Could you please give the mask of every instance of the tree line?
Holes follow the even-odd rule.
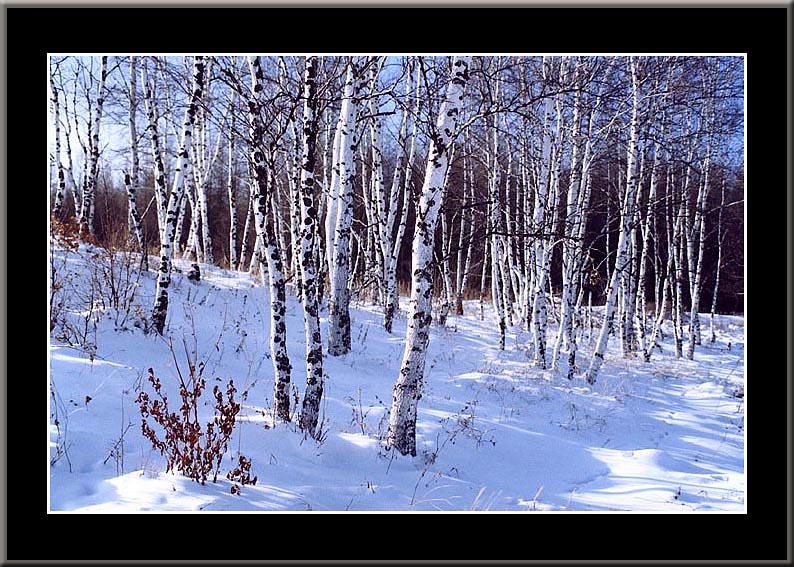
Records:
[[[526,349],[535,367],[563,372],[568,378],[596,382],[611,336],[620,341],[622,355],[650,361],[666,321],[671,322],[676,356],[694,359],[698,344],[715,340],[714,313],[741,311],[743,283],[743,90],[744,62],[741,57],[609,56],[407,56],[173,57],[135,56],[67,57],[50,58],[52,213],[55,222],[75,222],[85,240],[115,240],[141,254],[141,268],[149,269],[148,254],[156,254],[157,290],[151,314],[154,331],[165,332],[173,258],[192,261],[190,277],[201,278],[199,262],[257,273],[270,291],[270,351],[275,379],[274,404],[278,418],[290,420],[292,364],[286,349],[286,297],[293,292],[304,306],[305,388],[298,425],[315,436],[324,380],[323,355],[339,356],[351,351],[350,306],[353,300],[371,301],[382,308],[384,329],[392,333],[401,289],[409,296],[405,350],[394,389],[388,444],[404,454],[415,454],[416,411],[421,395],[430,326],[470,307],[495,320],[505,350],[507,328],[521,325],[532,338]],[[328,337],[321,338],[319,316],[327,304]],[[710,324],[699,317],[710,310]]]

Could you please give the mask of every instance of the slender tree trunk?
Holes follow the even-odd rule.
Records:
[[[362,283],[362,290],[368,290],[367,294],[373,305],[383,305],[382,291],[383,287],[383,263],[381,243],[381,224],[380,205],[377,201],[382,198],[382,178],[379,198],[378,190],[375,186],[375,165],[371,141],[369,145],[361,143],[358,147],[359,153],[358,161],[362,164],[361,179],[362,193],[366,223],[363,234],[359,235],[352,233],[358,244],[358,253],[356,254],[355,267],[351,272],[349,279],[351,287],[358,277]],[[357,270],[360,261],[363,266],[360,275]],[[373,170],[371,176],[367,176],[368,170]]]
[[[721,186],[721,196],[720,207],[718,212],[717,231],[717,256],[715,280],[712,298],[710,321],[710,331],[711,337],[710,341],[712,344],[716,342],[715,321],[715,315],[717,307],[717,302],[720,280],[720,274],[722,263],[723,233],[722,217],[725,204],[725,180],[723,179]]]
[[[203,261],[209,264],[215,264],[209,219],[209,206],[207,190],[212,172],[220,154],[221,142],[223,137],[219,128],[211,151],[208,143],[209,120],[207,108],[209,104],[209,97],[205,95],[205,99],[199,113],[200,143],[194,146],[192,154],[194,158],[194,177],[196,209],[196,247],[199,248],[199,239]],[[229,113],[230,108],[226,107]]]
[[[184,226],[187,218],[189,218],[187,214],[188,207],[193,207],[191,194],[188,187],[188,190],[184,191],[179,202],[179,213],[174,241],[174,255],[182,255],[183,251],[182,242],[183,240],[182,235],[184,231]],[[191,228],[189,225],[188,230],[188,237],[187,241],[191,243]]]
[[[338,201],[336,213],[337,217],[333,227],[333,242],[328,242],[332,252],[332,259],[329,263],[330,276],[329,322],[329,338],[328,353],[333,356],[343,355],[350,351],[351,345],[350,315],[349,311],[350,293],[348,282],[351,265],[351,232],[354,206],[355,154],[357,144],[355,134],[356,120],[359,103],[360,75],[360,61],[356,58],[349,58],[343,100],[336,132],[335,143],[339,150],[332,174],[332,194],[337,196]]]
[[[74,175],[74,170],[73,155],[71,143],[72,135],[73,131],[70,116],[76,113],[74,111],[70,112],[69,100],[64,83],[62,73],[59,71],[59,91],[63,93],[63,115],[64,119],[61,125],[64,129],[65,137],[66,163],[64,167],[72,192],[72,199],[75,217],[79,216],[80,206],[82,198],[80,194],[80,186],[76,181]],[[76,93],[77,91],[76,84],[72,94],[72,108],[76,109]]]
[[[276,168],[273,154],[268,152],[271,162],[269,172],[271,179],[272,186],[271,197],[271,205],[273,228],[275,237],[273,241],[278,248],[280,257],[282,262],[286,280],[287,269],[290,265],[289,258],[289,250],[287,243],[289,240],[289,225],[285,219],[284,208],[282,205],[283,187],[275,174]]]
[[[265,250],[268,274],[270,297],[270,347],[275,379],[274,390],[275,409],[277,417],[285,421],[290,421],[290,392],[291,366],[287,350],[286,319],[286,289],[281,252],[277,244],[273,223],[272,194],[274,187],[272,177],[272,166],[269,171],[264,149],[266,132],[261,114],[263,105],[264,85],[264,74],[258,56],[249,56],[248,61],[251,74],[252,91],[253,95],[249,103],[250,153],[254,176],[254,187],[256,194],[254,214],[257,237]]]
[[[388,225],[390,218],[394,223],[394,212],[389,209],[391,202],[391,195],[386,196],[383,165],[383,149],[380,112],[380,98],[378,94],[378,82],[380,67],[380,59],[376,57],[369,57],[370,83],[370,94],[368,104],[369,119],[371,179],[369,185],[364,185],[364,194],[367,194],[366,187],[371,187],[369,231],[368,229],[369,240],[375,262],[371,276],[377,284],[377,295],[378,301],[385,313],[386,303],[386,277],[388,257],[390,255],[393,236],[391,231],[393,227]]]
[[[318,61],[317,56],[305,57],[303,124],[300,196],[301,225],[299,262],[303,285],[302,299],[304,311],[304,326],[306,341],[306,388],[300,418],[300,427],[314,437],[317,433],[317,427],[324,380],[322,342],[320,329],[314,248],[318,230],[318,217],[314,192],[314,176],[318,125],[317,114],[317,86],[316,82]]]
[[[484,242],[483,262],[480,277],[480,291],[479,296],[480,320],[484,322],[484,310],[487,286],[486,286],[488,266],[489,268],[491,246],[488,238]]]
[[[522,116],[518,128],[518,177],[516,197],[517,208],[521,211],[517,224],[517,229],[522,235],[516,240],[517,255],[520,263],[519,274],[519,296],[517,300],[520,319],[519,326],[531,332],[531,274],[532,270],[531,249],[529,234],[532,230],[533,202],[531,196],[531,170],[530,153],[531,137],[528,116]],[[525,75],[520,82],[522,90],[528,89],[528,80]]]
[[[655,214],[655,209],[660,161],[661,145],[657,142],[654,148],[654,158],[651,175],[645,221],[642,227],[642,246],[639,264],[638,286],[636,298],[636,314],[635,329],[637,333],[637,340],[639,349],[643,354],[644,359],[647,363],[653,347],[646,344],[647,335],[646,324],[646,272],[651,239],[651,233],[653,226],[652,220]],[[660,136],[663,137],[663,128]]]
[[[301,227],[300,207],[301,143],[299,128],[297,124],[298,118],[295,113],[290,113],[287,127],[286,160],[289,196],[288,200],[289,216],[289,227],[290,251],[289,262],[291,278],[296,282],[297,297],[302,299],[302,277],[300,271],[299,251],[301,247],[300,241]],[[279,57],[279,85],[282,92],[289,92],[287,83],[289,72],[285,57]]]
[[[168,199],[167,183],[162,150],[158,128],[159,115],[153,92],[155,87],[148,77],[147,67],[145,61],[141,66],[141,73],[144,90],[144,99],[148,122],[148,135],[151,145],[154,163],[155,195],[160,241],[164,240],[164,236],[166,225],[166,211]],[[179,206],[180,211],[184,211],[180,201]]]
[[[190,165],[189,158],[193,129],[204,86],[204,62],[203,57],[197,55],[194,59],[193,72],[193,85],[190,103],[185,112],[183,124],[182,136],[170,199],[166,216],[165,237],[161,242],[156,295],[152,316],[152,320],[156,331],[162,335],[164,329],[168,306],[168,290],[171,280],[171,265],[179,204],[185,188],[185,180],[188,176]]]
[[[638,150],[639,154],[638,188],[635,209],[631,211],[632,219],[628,249],[629,259],[628,270],[624,271],[621,281],[621,289],[623,293],[620,309],[621,333],[621,349],[624,357],[634,357],[637,350],[637,331],[635,326],[637,301],[636,299],[638,282],[637,277],[639,270],[639,255],[638,230],[641,224],[640,204],[642,189],[642,180],[644,176],[644,168],[645,156],[643,150]]]
[[[209,264],[214,264],[214,258],[209,220],[209,214],[207,192],[207,177],[201,175],[196,186],[196,198],[200,216],[201,234],[200,232],[203,255],[203,261]]]
[[[409,124],[414,110],[419,111],[418,97],[419,89],[419,80],[416,81],[415,96],[411,80],[414,64],[411,58],[409,65],[406,92],[408,102],[402,118],[398,139],[398,155],[391,186],[389,211],[386,224],[386,234],[393,235],[393,240],[388,250],[388,254],[385,258],[385,292],[386,302],[384,310],[384,327],[388,334],[392,332],[394,318],[399,308],[399,295],[397,275],[397,264],[405,230],[411,201],[413,169],[415,158],[418,121],[414,120],[409,136],[408,132]],[[395,220],[401,192],[403,197],[399,221]],[[394,225],[397,221],[397,231],[394,235]]]
[[[638,186],[637,161],[639,130],[639,87],[640,83],[635,60],[631,56],[630,61],[632,80],[633,101],[629,143],[627,154],[627,177],[626,193],[621,212],[621,231],[619,236],[616,263],[610,281],[605,309],[604,318],[590,365],[583,376],[589,384],[595,383],[599,371],[603,363],[608,341],[610,323],[614,316],[618,289],[621,278],[629,266],[628,250],[631,227],[636,196]]]
[[[431,138],[431,144],[422,191],[418,207],[412,251],[412,286],[405,347],[400,373],[394,388],[387,443],[402,454],[416,456],[416,428],[417,406],[422,394],[426,351],[428,345],[431,319],[433,277],[432,264],[435,230],[442,201],[450,151],[455,139],[458,119],[463,107],[464,89],[469,76],[470,57],[455,57],[452,68],[452,76],[439,112],[436,126]]]
[[[239,265],[237,249],[238,236],[237,199],[234,181],[235,177],[235,122],[234,99],[230,104],[228,140],[227,171],[227,193],[228,197],[230,218],[229,241],[229,269],[234,270],[239,269]]]
[[[694,356],[695,346],[700,343],[700,322],[699,315],[700,297],[702,289],[702,269],[706,235],[705,216],[705,209],[710,187],[709,171],[710,167],[710,143],[706,151],[706,156],[703,169],[705,173],[699,189],[696,206],[694,227],[698,232],[698,249],[694,275],[691,285],[691,305],[689,335],[689,340],[686,353],[686,358],[692,360]]]
[[[579,217],[586,213],[579,206],[582,177],[582,154],[583,150],[582,129],[582,95],[580,77],[582,62],[577,60],[575,83],[577,88],[574,97],[574,105],[572,121],[572,140],[571,171],[568,185],[562,261],[563,287],[561,301],[561,316],[559,332],[552,356],[551,367],[556,369],[561,347],[564,343],[569,355],[567,379],[572,379],[575,370],[576,340],[573,333],[574,313],[575,308],[574,301],[576,285],[580,278],[577,255],[578,249],[577,234],[580,221]]]
[[[59,219],[63,216],[63,206],[66,192],[65,175],[61,155],[60,111],[59,96],[55,81],[54,75],[51,70],[50,77],[51,97],[55,134],[55,159],[58,181],[53,209],[53,215]]]
[[[534,283],[532,317],[534,356],[534,365],[542,370],[546,368],[547,302],[545,289],[547,285],[546,256],[549,251],[548,236],[539,236],[534,239]],[[552,98],[547,98],[544,107],[544,111],[541,158],[535,196],[533,219],[533,228],[541,235],[547,231],[547,210],[552,207],[550,199],[552,148],[552,142],[550,130]],[[550,66],[544,57],[544,78],[548,75]]]
[[[683,280],[685,270],[684,267],[684,241],[683,233],[685,224],[686,210],[686,191],[679,206],[679,213],[676,223],[674,241],[674,255],[675,259],[674,282],[675,299],[674,318],[674,329],[676,357],[679,358],[683,357]]]
[[[516,224],[513,220],[515,208],[513,194],[517,200],[517,192],[514,188],[513,177],[513,155],[511,139],[507,137],[507,166],[504,178],[505,180],[504,216],[503,221],[506,233],[502,238],[505,261],[500,267],[504,284],[504,291],[503,295],[504,309],[508,326],[512,327],[514,323],[514,312],[513,301],[518,299],[520,292],[520,285],[518,279],[518,264],[514,245],[515,237],[510,236],[511,232],[516,232]],[[505,115],[503,115],[505,130],[506,134],[509,130]]]
[[[129,232],[135,234],[136,239],[141,256],[141,266],[142,270],[148,270],[148,256],[140,216],[137,209],[136,194],[140,177],[140,167],[138,146],[137,121],[137,57],[130,56],[130,86],[129,119],[130,150],[131,158],[131,175],[125,174],[125,187],[127,191],[129,210]]]
[[[451,244],[451,236],[446,214],[442,211],[441,216],[441,233],[442,241],[441,245],[442,257],[437,260],[437,264],[441,273],[443,285],[443,298],[438,313],[437,324],[442,327],[446,325],[446,321],[453,304],[453,291],[451,270],[449,264]]]
[[[472,256],[473,244],[474,221],[472,205],[474,201],[473,194],[470,199],[468,191],[470,187],[473,193],[473,184],[470,177],[470,160],[464,157],[463,170],[463,208],[461,212],[456,267],[456,283],[455,314],[461,317],[464,313],[463,297],[467,285]],[[466,248],[465,261],[463,256],[464,248]]]
[[[241,248],[239,260],[237,267],[238,270],[243,270],[248,253],[249,241],[249,234],[251,230],[251,223],[253,218],[254,200],[254,191],[249,189],[248,198],[248,202],[241,242]],[[249,175],[249,179],[253,179],[253,175]]]
[[[508,292],[505,288],[506,283],[502,275],[502,268],[506,260],[504,251],[505,247],[502,222],[503,212],[503,202],[500,195],[501,169],[499,162],[499,140],[502,136],[497,127],[497,115],[493,114],[485,118],[487,135],[489,179],[489,226],[491,253],[491,288],[492,302],[496,316],[499,333],[499,349],[504,351],[506,329],[505,296]],[[499,82],[494,85],[494,98],[492,102],[498,104],[499,96]]]
[[[91,141],[91,155],[86,186],[83,196],[82,210],[79,223],[81,236],[94,235],[95,192],[98,181],[99,159],[99,132],[105,96],[105,86],[107,75],[107,56],[101,56],[101,72],[96,101],[96,109],[93,119],[93,127]]]
[[[190,207],[190,220],[189,233],[184,256],[193,260],[193,269],[198,271],[198,264],[201,260],[201,238],[199,233],[200,225],[200,206],[195,195],[196,189],[196,181],[192,178],[187,181],[188,185],[184,196],[187,200]],[[191,170],[194,166],[191,162]]]
[[[650,362],[653,350],[656,346],[657,338],[661,332],[662,326],[664,319],[669,294],[668,290],[675,289],[670,275],[675,273],[675,256],[673,243],[673,233],[672,222],[667,214],[668,226],[667,232],[668,244],[668,253],[665,278],[661,278],[657,272],[657,277],[661,282],[661,295],[651,335],[645,346],[644,354],[643,354],[645,362]],[[671,187],[668,176],[667,190],[670,191]]]

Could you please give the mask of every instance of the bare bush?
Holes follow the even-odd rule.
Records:
[[[185,353],[188,363],[188,378],[184,377],[179,365],[172,344],[171,349],[179,381],[180,408],[175,413],[169,410],[167,395],[163,392],[161,380],[155,374],[153,368],[149,368],[148,380],[154,389],[153,396],[142,390],[135,399],[140,408],[142,433],[167,460],[166,472],[177,471],[203,485],[210,476],[216,483],[223,457],[228,449],[228,444],[233,432],[241,404],[235,400],[236,388],[232,379],[228,381],[225,394],[216,384],[213,389],[214,407],[214,417],[203,427],[199,417],[200,400],[207,383],[203,377],[204,363],[194,364],[185,347]],[[250,461],[241,456],[238,466],[229,478],[244,484],[255,484],[256,478],[250,479]],[[159,433],[150,423],[150,417],[159,428]],[[242,392],[242,401],[247,397],[247,392]]]

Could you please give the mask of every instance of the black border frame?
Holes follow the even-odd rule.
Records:
[[[379,51],[384,52],[470,52],[685,53],[747,53],[747,306],[748,352],[775,361],[782,346],[787,352],[785,389],[778,371],[747,359],[746,374],[759,373],[748,403],[748,514],[636,514],[442,515],[339,515],[336,523],[324,515],[214,516],[150,514],[108,516],[47,515],[39,442],[43,437],[34,421],[39,393],[40,363],[6,356],[6,452],[19,468],[6,467],[5,562],[74,560],[80,562],[123,563],[110,557],[114,553],[148,563],[167,559],[166,553],[193,553],[183,563],[237,564],[235,554],[246,548],[265,558],[255,563],[286,563],[297,556],[314,557],[299,563],[320,563],[322,557],[380,557],[363,563],[378,563],[425,564],[431,561],[404,559],[427,554],[423,540],[432,541],[437,564],[499,564],[511,557],[510,563],[688,563],[749,564],[791,561],[791,407],[791,355],[779,334],[769,331],[763,314],[780,310],[764,286],[778,268],[764,261],[767,247],[778,247],[765,201],[769,197],[775,210],[781,183],[786,183],[787,214],[791,205],[790,150],[791,90],[787,54],[791,47],[791,7],[574,7],[550,8],[525,3],[501,8],[471,6],[355,8],[357,24],[339,34],[348,7],[304,4],[291,12],[311,11],[311,17],[293,28],[277,23],[291,20],[283,7],[153,7],[80,5],[3,6],[6,52],[4,78],[7,191],[0,191],[0,208],[11,222],[6,195],[16,199],[18,207],[28,207],[46,178],[39,149],[46,142],[45,89],[38,86],[47,52],[309,52]],[[15,250],[16,263],[37,278],[44,263],[38,255],[44,243],[35,238],[30,249]],[[207,17],[213,19],[212,36],[203,38],[163,31]],[[402,552],[385,540],[392,529],[412,521],[410,540]],[[468,22],[466,37],[453,36],[441,25],[452,11]],[[385,19],[389,30],[412,29],[404,38],[368,31],[365,22]],[[790,335],[791,248],[787,245],[787,339]],[[14,293],[27,294],[29,278],[14,278]],[[300,533],[304,526],[317,531],[317,540],[309,546]],[[8,318],[4,303],[0,307],[7,329],[21,320]],[[451,541],[438,529],[441,523],[453,524]],[[29,343],[32,333],[14,332],[17,343]],[[782,140],[784,104],[787,112],[787,140]],[[4,254],[9,231],[0,235],[0,254]],[[247,34],[244,24],[262,22],[255,31]],[[41,543],[25,550],[29,535]],[[791,219],[788,215],[786,239],[790,243]],[[562,548],[555,535],[570,539]],[[334,564],[354,564],[353,560],[333,560]],[[268,25],[275,25],[279,33],[268,33]],[[787,164],[787,179],[782,180],[783,163]],[[8,362],[15,362],[15,373],[9,373]],[[448,559],[454,551],[468,556]],[[33,320],[44,314],[33,308]],[[122,538],[125,529],[137,537]],[[573,557],[554,561],[563,553]],[[207,536],[219,533],[217,543]]]

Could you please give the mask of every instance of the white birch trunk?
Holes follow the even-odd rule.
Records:
[[[140,169],[137,127],[137,60],[136,56],[130,56],[129,132],[130,138],[131,172],[130,176],[125,173],[125,186],[127,191],[129,214],[129,232],[135,234],[136,240],[141,256],[141,266],[142,270],[148,270],[148,258],[145,240],[140,217],[137,209],[136,194],[140,177],[139,173]]]
[[[338,217],[338,204],[340,189],[340,182],[341,176],[338,170],[342,133],[338,126],[339,124],[339,118],[334,133],[331,151],[330,167],[326,164],[326,169],[328,193],[326,201],[325,233],[326,235],[326,261],[329,278],[332,277],[333,265],[333,244],[336,232],[336,225]],[[326,151],[326,163],[328,163],[327,155]]]
[[[634,57],[629,57],[632,80],[632,111],[627,158],[626,192],[621,211],[621,229],[619,237],[615,267],[610,279],[604,317],[591,362],[584,374],[585,380],[590,384],[594,384],[596,380],[604,359],[609,337],[610,324],[614,316],[618,289],[622,276],[629,266],[628,249],[634,208],[638,185],[637,172],[637,160],[639,129],[639,78]]]
[[[261,114],[264,91],[264,75],[258,56],[249,56],[248,61],[251,74],[252,98],[249,104],[249,113],[250,151],[254,177],[253,187],[256,192],[255,206],[254,210],[256,233],[261,242],[267,265],[270,296],[270,347],[274,373],[274,404],[277,417],[285,421],[290,421],[290,393],[291,365],[287,351],[286,320],[286,285],[283,269],[281,252],[277,244],[272,218],[275,211],[271,211],[273,186],[272,167],[269,172],[263,147],[266,133]]]
[[[435,230],[443,194],[450,151],[457,135],[457,123],[463,107],[464,89],[469,77],[468,72],[471,58],[457,56],[453,61],[451,81],[447,86],[445,99],[440,108],[436,125],[431,137],[431,146],[418,208],[412,250],[412,286],[405,346],[400,373],[394,388],[388,435],[388,445],[403,454],[416,455],[416,422],[418,401],[422,396],[426,351],[429,342],[432,302],[432,262]]]
[[[184,198],[186,198],[190,207],[190,221],[189,232],[184,257],[193,259],[194,270],[198,268],[197,262],[202,261],[200,256],[201,252],[199,231],[200,225],[200,214],[199,205],[195,196],[196,188],[195,178],[192,178],[187,181],[188,186],[184,194]],[[194,170],[194,165],[191,161],[191,170]]]
[[[190,197],[190,193],[187,189],[182,195],[178,206],[179,210],[179,214],[177,224],[174,240],[174,254],[181,255],[183,251],[182,244],[184,227],[187,216],[186,212],[189,206],[192,207],[192,197]],[[188,232],[190,237],[190,227],[188,227]]]
[[[51,98],[53,117],[55,132],[55,161],[58,179],[54,204],[52,212],[57,219],[63,217],[63,206],[66,192],[65,175],[61,153],[61,128],[59,96],[55,81],[54,75],[51,70],[50,76]]]
[[[167,200],[168,194],[162,147],[158,130],[159,114],[153,92],[155,87],[148,77],[147,66],[145,60],[141,66],[141,74],[144,91],[144,99],[148,122],[148,136],[150,140],[153,156],[155,185],[154,190],[160,239],[161,243],[165,237]],[[179,210],[184,211],[181,205]]]
[[[703,167],[704,174],[699,189],[696,205],[694,227],[698,232],[698,251],[694,274],[691,285],[691,303],[689,337],[686,354],[688,361],[693,359],[696,344],[700,344],[700,327],[699,310],[702,287],[702,269],[706,235],[705,216],[705,209],[710,187],[710,155],[711,149],[709,140],[706,150],[706,155]]]
[[[207,108],[210,102],[206,96],[199,115],[200,133],[201,131],[200,142],[193,150],[194,162],[194,180],[196,192],[196,207],[198,211],[197,219],[200,225],[200,231],[196,231],[195,236],[200,238],[203,261],[209,264],[214,264],[214,257],[212,239],[209,220],[209,207],[207,189],[212,171],[219,157],[222,138],[222,131],[218,130],[215,141],[211,151],[208,145],[208,130],[209,122]],[[199,248],[198,238],[195,243],[197,248]],[[226,112],[231,111],[228,107]]]
[[[227,192],[230,218],[229,239],[229,268],[232,270],[239,270],[239,264],[237,248],[238,238],[237,199],[234,181],[235,177],[235,115],[234,108],[235,102],[233,99],[230,104],[228,137],[227,168]]]
[[[654,158],[651,175],[645,221],[642,227],[642,246],[639,265],[638,285],[636,299],[636,316],[635,327],[639,349],[643,354],[644,361],[649,362],[653,346],[652,341],[649,346],[646,341],[647,337],[646,322],[646,272],[653,225],[652,221],[655,211],[661,148],[658,140],[654,147]],[[663,137],[664,130],[662,126],[659,137]]]
[[[500,134],[496,126],[496,116],[492,115],[492,121],[489,125],[491,146],[489,164],[489,220],[491,255],[491,287],[492,303],[495,311],[499,333],[499,349],[504,351],[505,345],[506,322],[505,317],[505,283],[501,269],[505,261],[504,254],[504,238],[501,234],[502,202],[500,198],[500,191],[501,171],[498,159],[498,155]],[[498,82],[495,88],[498,96]]]
[[[653,350],[656,346],[658,336],[661,333],[669,295],[668,291],[674,289],[674,285],[672,279],[676,269],[676,261],[673,240],[674,228],[671,226],[675,221],[669,218],[672,214],[671,195],[666,199],[668,201],[667,228],[668,252],[666,267],[666,273],[664,278],[656,277],[660,280],[661,292],[661,297],[658,299],[659,303],[651,335],[645,346],[644,359],[647,363],[650,361]],[[672,192],[672,185],[669,173],[666,186],[668,191]]]
[[[456,299],[456,315],[462,316],[464,313],[463,298],[468,282],[471,265],[473,247],[473,237],[475,226],[473,210],[474,196],[474,190],[471,171],[470,160],[464,158],[463,173],[463,183],[464,209],[461,214],[461,222],[459,236],[457,256],[456,283],[457,290]],[[463,257],[464,245],[466,248],[465,261]],[[471,195],[467,192],[471,189]]]
[[[720,279],[720,274],[722,263],[723,233],[722,218],[725,205],[725,181],[723,178],[721,186],[721,196],[720,207],[718,212],[717,231],[717,251],[716,272],[712,300],[710,318],[710,332],[711,336],[710,341],[712,344],[716,342],[715,321],[715,317]]]
[[[568,186],[564,230],[562,265],[563,287],[561,301],[561,315],[560,328],[552,356],[551,367],[556,369],[562,345],[568,350],[568,367],[567,378],[572,380],[576,367],[576,341],[573,331],[575,305],[574,300],[577,282],[581,280],[579,255],[581,246],[579,231],[585,211],[581,206],[580,197],[583,169],[582,110],[582,97],[581,84],[582,62],[577,58],[575,84],[577,89],[574,96],[574,104],[572,120],[572,139],[571,172]]]
[[[299,129],[297,122],[301,119],[297,114],[297,105],[295,111],[290,113],[287,128],[286,154],[285,158],[287,170],[289,196],[288,200],[289,216],[289,236],[290,242],[289,253],[290,278],[296,281],[297,297],[302,298],[302,277],[300,273],[300,264],[299,257],[301,226],[300,207],[301,143]],[[286,93],[289,88],[287,82],[289,75],[289,71],[285,57],[278,57],[279,71],[279,85],[281,92]]]
[[[71,143],[72,133],[72,126],[71,115],[75,113],[70,111],[69,98],[64,84],[63,75],[59,68],[58,79],[59,77],[59,84],[56,88],[63,94],[63,120],[59,120],[59,125],[63,127],[65,143],[66,163],[62,163],[65,173],[68,178],[69,186],[72,190],[72,199],[75,217],[79,216],[80,205],[81,201],[80,188],[75,179],[74,174],[74,170],[73,155]],[[72,108],[76,108],[76,96],[77,88],[75,87],[72,94]]]
[[[684,238],[683,233],[686,222],[686,203],[687,195],[685,189],[680,201],[678,215],[675,224],[673,246],[673,255],[675,259],[674,282],[674,338],[676,354],[677,358],[683,358],[683,276],[685,271],[684,264]]]
[[[414,67],[414,60],[410,58],[406,86],[406,94],[408,102],[402,118],[398,142],[398,155],[390,191],[390,203],[386,229],[386,233],[394,236],[385,261],[385,290],[386,302],[384,312],[384,327],[388,334],[392,332],[393,320],[399,308],[399,299],[397,275],[397,265],[411,202],[413,165],[415,161],[418,120],[414,120],[409,136],[408,130],[414,110],[419,111],[419,79],[416,80],[415,93],[411,80]],[[402,203],[400,217],[396,221],[396,217],[400,194],[402,192]],[[394,226],[397,222],[397,231],[394,235]]]
[[[251,230],[251,223],[253,218],[254,198],[254,191],[249,189],[247,202],[248,202],[242,236],[241,240],[239,261],[237,267],[238,270],[243,270],[248,253],[249,241],[249,234]],[[253,179],[253,174],[249,173],[248,179]]]
[[[350,290],[348,286],[351,264],[351,229],[353,220],[356,140],[355,136],[356,120],[359,105],[358,94],[360,87],[360,62],[356,57],[348,60],[342,107],[337,125],[336,137],[338,149],[337,160],[333,168],[331,186],[339,189],[331,193],[336,195],[336,221],[333,225],[333,241],[328,243],[331,249],[331,260],[329,264],[330,277],[328,353],[333,356],[343,355],[350,351],[351,343],[350,316],[349,312]],[[329,204],[329,216],[331,211]]]
[[[505,312],[508,326],[512,327],[514,323],[514,310],[513,301],[520,297],[519,266],[516,252],[515,237],[509,234],[517,232],[517,223],[513,220],[517,214],[517,207],[518,191],[514,188],[513,177],[514,173],[513,160],[513,152],[511,140],[508,136],[507,141],[507,165],[505,177],[504,222],[507,233],[502,237],[506,262],[501,267],[505,291],[503,295]],[[509,132],[506,114],[503,114],[505,133]]]
[[[94,235],[95,192],[98,181],[99,157],[99,132],[105,96],[105,87],[107,75],[107,56],[102,56],[101,61],[100,81],[97,92],[96,109],[93,119],[91,139],[91,153],[86,186],[84,193],[79,223],[81,236]]]
[[[160,248],[160,260],[155,301],[152,315],[152,319],[155,330],[162,335],[164,329],[168,306],[168,290],[171,280],[171,265],[179,204],[185,188],[185,181],[189,173],[190,163],[189,159],[193,129],[204,86],[204,64],[203,57],[197,55],[194,59],[193,72],[193,85],[190,103],[185,111],[181,141],[177,164],[174,174],[174,180],[166,216],[166,230]]]
[[[214,257],[212,249],[212,244],[211,235],[208,217],[208,204],[206,186],[206,182],[209,173],[208,171],[206,177],[203,172],[198,177],[196,185],[196,195],[197,205],[200,215],[202,251],[203,251],[203,261],[209,264],[214,264]]]
[[[534,365],[542,370],[546,368],[547,301],[545,291],[547,283],[546,264],[546,255],[549,248],[548,237],[543,236],[547,228],[546,218],[549,201],[551,171],[551,147],[552,143],[550,131],[551,111],[553,102],[551,97],[547,97],[544,106],[541,156],[535,196],[533,216],[533,228],[538,234],[533,243],[534,261],[534,281],[532,311],[532,318],[534,357]],[[549,69],[547,58],[544,58],[544,77]]]
[[[318,125],[317,114],[317,86],[316,81],[318,61],[316,56],[305,57],[304,93],[300,198],[300,216],[302,220],[300,236],[300,253],[294,252],[298,255],[303,287],[302,299],[304,311],[304,326],[306,341],[306,386],[300,418],[300,427],[312,436],[316,435],[324,383],[322,343],[319,318],[319,308],[317,278],[314,247],[319,230],[314,188],[315,181],[314,176]]]

